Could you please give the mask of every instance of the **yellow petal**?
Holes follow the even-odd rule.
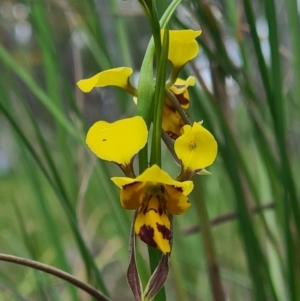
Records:
[[[98,121],[90,128],[87,134],[86,142],[90,149],[100,158],[104,160],[111,161],[124,166],[129,165],[135,154],[146,145],[148,133],[147,127],[143,119],[139,116],[135,116],[135,117],[119,120],[113,123],[109,123],[104,121]]]
[[[181,161],[184,169],[192,171],[197,171],[206,167],[212,164],[216,158],[217,152],[217,143],[213,135],[200,124],[195,122],[192,127],[188,125],[184,125],[184,134],[179,137],[175,142],[174,146],[176,154]]]
[[[183,128],[184,122],[175,108],[171,107],[165,103],[163,107],[162,124],[162,128],[168,135],[170,137],[173,139],[177,139],[183,132]]]
[[[189,30],[169,30],[169,49],[168,58],[171,62],[174,68],[178,69],[185,65],[189,61],[196,57],[197,53],[198,55],[199,48],[198,44],[195,39],[201,34],[201,30],[197,31]],[[162,38],[163,40],[164,30],[162,30]]]
[[[173,180],[166,172],[162,170],[156,165],[153,165],[147,169],[140,175],[135,179],[127,177],[112,177],[111,179],[118,187],[122,188],[127,185],[133,185],[133,183],[141,182],[146,186],[148,186],[144,188],[149,190],[149,188],[157,186],[157,183],[161,183],[161,184],[174,186],[176,188],[181,188],[182,192],[186,196],[190,194],[194,187],[192,181],[187,181],[181,182]]]
[[[165,254],[170,252],[171,246],[170,248],[171,232],[170,227],[171,227],[169,218],[163,210],[159,210],[159,200],[157,196],[153,196],[146,205],[142,207],[137,215],[134,226],[135,233],[139,236],[142,241],[151,246],[159,249]]]
[[[188,210],[191,205],[191,204],[188,199],[185,195],[183,195],[182,191],[171,186],[166,185],[165,188],[165,196],[167,200],[166,204],[168,212],[169,212],[174,215],[178,215],[183,213],[187,210]]]
[[[115,86],[119,87],[129,92],[133,89],[129,82],[129,78],[133,71],[131,68],[124,67],[120,67],[118,68],[117,68],[106,70],[97,74],[92,77],[87,79],[83,79],[77,82],[78,87],[84,92],[86,93],[91,91],[92,89],[96,87]]]
[[[120,197],[122,207],[129,210],[133,210],[138,209],[143,202],[144,194],[144,184],[139,182],[134,183],[126,185],[122,187]]]
[[[166,172],[161,169],[156,165],[153,165],[147,169],[140,175],[134,180],[137,182],[154,182],[173,186],[177,188],[181,188],[184,195],[189,195],[193,188],[193,182],[191,181],[187,181],[181,182],[173,180]]]
[[[135,183],[136,180],[134,178],[124,177],[112,177],[111,179],[114,183],[116,185],[120,188],[122,188],[122,187],[130,184]]]
[[[191,76],[189,76],[186,80],[180,79],[182,78],[177,78],[176,82],[175,83],[170,89],[174,94],[180,94],[186,91],[186,89],[190,86],[194,86],[195,84],[195,77]]]

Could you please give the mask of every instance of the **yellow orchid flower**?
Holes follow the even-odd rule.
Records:
[[[121,204],[125,209],[138,211],[134,224],[134,231],[145,243],[160,250],[165,254],[170,253],[171,249],[170,241],[172,237],[171,228],[170,215],[178,215],[184,213],[191,205],[187,197],[193,189],[193,185],[192,181],[179,182],[174,180],[164,171],[160,169],[157,165],[153,165],[136,178],[134,179],[126,177],[113,177],[112,180],[121,190],[120,196]]]
[[[100,158],[104,160],[115,162],[121,167],[125,174],[132,170],[132,161],[134,157],[138,152],[138,151],[144,147],[147,141],[148,133],[147,127],[143,118],[139,116],[135,116],[135,117],[119,120],[113,123],[109,123],[104,121],[98,121],[90,128],[87,134],[86,142],[92,152],[96,154]],[[130,173],[131,177],[132,173]]]
[[[174,81],[177,79],[179,72],[186,63],[195,58],[199,50],[199,46],[195,39],[201,34],[201,30],[196,31],[190,30],[169,30],[169,49],[168,58],[171,62],[176,74]],[[137,95],[137,91],[131,84],[129,80],[130,76],[133,71],[131,68],[125,67],[119,67],[100,72],[90,78],[78,81],[77,85],[83,92],[87,93],[91,91],[94,87],[116,86],[121,88],[125,90],[132,95],[135,96]],[[162,37],[163,39],[164,30],[162,30]]]
[[[198,42],[197,44],[196,38],[201,34],[201,30],[196,31],[188,29],[189,30],[169,30],[169,47],[168,60],[172,63],[173,71],[172,69],[173,78],[177,78],[178,75],[183,66],[197,56],[199,49]],[[163,41],[164,31],[165,30],[161,30],[161,38]]]
[[[117,68],[109,69],[96,74],[90,78],[81,80],[77,82],[78,87],[84,92],[86,93],[90,92],[93,88],[98,87],[114,86],[119,87],[123,89],[129,93],[134,95],[136,94],[136,90],[131,84],[129,80],[130,76],[133,72],[132,68],[124,67],[119,67]]]
[[[123,67],[103,71],[99,73],[92,77],[88,79],[80,80],[77,84],[80,89],[84,92],[89,92],[95,87],[102,87],[111,85],[119,87],[125,90],[134,96],[137,95],[137,91],[135,89],[130,83],[129,78],[132,73],[132,69]],[[173,139],[178,138],[183,132],[183,127],[184,123],[171,101],[166,97],[163,110],[162,129]],[[169,89],[174,95],[177,99],[183,109],[187,109],[190,103],[189,94],[187,88],[190,86],[194,86],[195,82],[195,78],[192,75],[185,80],[178,78],[174,84]],[[133,97],[136,104],[137,97]]]
[[[168,58],[172,64],[171,82],[165,83],[169,89],[175,96],[183,109],[187,109],[189,106],[189,96],[187,88],[195,84],[195,78],[190,76],[186,81],[177,77],[181,69],[185,64],[196,56],[199,50],[199,46],[195,39],[201,34],[201,31],[185,30],[170,30],[169,49]],[[131,68],[125,67],[120,67],[103,71],[87,79],[80,80],[77,84],[82,91],[86,93],[90,92],[94,87],[116,86],[126,91],[130,94],[136,97],[137,95],[137,89],[130,84],[130,77],[133,71]],[[162,127],[163,129],[171,138],[176,139],[183,133],[183,128],[184,122],[170,100],[166,98],[163,110]],[[164,33],[162,29],[162,38]],[[172,80],[174,84],[172,85]],[[169,87],[168,84],[172,86]]]
[[[184,122],[171,101],[166,97],[163,109],[162,127],[165,132],[173,139],[177,139],[178,137],[182,135],[183,131]],[[189,94],[187,90],[188,86],[194,86],[195,82],[195,78],[191,76],[185,80],[178,78],[173,86],[169,89],[174,95],[177,99],[181,107],[185,109],[189,108],[190,103]]]
[[[180,160],[182,165],[182,169],[181,176],[178,178],[184,179],[189,178],[196,173],[212,164],[216,158],[218,145],[213,135],[199,123],[194,122],[193,126],[185,125],[183,128],[184,133],[176,140],[174,146],[175,152],[177,156]]]
[[[186,80],[184,80],[180,78],[177,79],[174,85],[170,87],[170,91],[175,95],[178,101],[183,109],[187,109],[188,108],[190,103],[188,90],[186,89],[190,86],[194,86],[195,84],[195,79],[193,76],[189,76]]]

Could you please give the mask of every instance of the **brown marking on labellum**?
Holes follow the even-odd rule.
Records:
[[[139,182],[134,182],[132,183],[127,184],[123,186],[122,185],[122,189],[126,189],[127,188],[135,185],[136,184],[141,183]]]
[[[160,205],[158,209],[159,211],[158,212],[160,216],[163,214],[163,209],[161,205]]]
[[[181,187],[172,186],[173,188],[180,192],[183,192],[183,188]]]
[[[180,104],[181,106],[185,106],[189,104],[189,100],[185,98],[183,93],[179,94],[175,94],[175,96]]]
[[[156,223],[157,227],[157,230],[162,234],[163,238],[168,240],[169,242],[171,239],[171,233],[170,229],[169,229],[165,226],[158,223]]]
[[[157,245],[155,241],[154,240],[154,229],[152,227],[145,225],[143,225],[140,229],[138,236],[139,236],[142,241],[151,246],[155,248],[157,248]]]
[[[164,213],[166,213],[166,200],[164,195],[158,195],[157,197],[159,201],[159,203],[158,212],[160,216]]]
[[[149,194],[148,199],[149,200],[145,201],[140,210],[141,213],[142,211],[144,215],[147,213],[148,209],[148,204],[150,200],[152,197],[152,195],[150,195]]]
[[[146,213],[150,212],[152,209],[156,214],[157,212],[158,211],[154,208],[150,208],[148,209],[147,209]]]

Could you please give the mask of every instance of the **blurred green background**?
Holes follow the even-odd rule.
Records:
[[[89,151],[84,142],[85,133],[90,125],[97,120],[113,121],[135,114],[135,105],[125,92],[112,88],[95,89],[89,94],[82,93],[76,86],[76,82],[108,68],[123,66],[132,67],[135,71],[131,79],[137,84],[140,68],[151,33],[150,28],[137,0],[23,0],[0,0],[0,248],[0,252],[33,259],[58,267],[95,286],[116,300],[133,300],[126,282],[129,231],[132,213],[121,209],[118,190],[110,181],[110,177],[122,174],[113,164],[101,162]],[[300,222],[299,185],[300,129],[299,125],[300,71],[299,9],[296,0],[274,1],[227,0],[220,1],[183,0],[170,22],[170,29],[201,28],[203,32],[199,39],[201,51],[197,58],[186,66],[180,77],[196,76],[197,86],[190,88],[191,104],[188,114],[192,121],[204,120],[204,124],[215,136],[220,147],[216,162],[208,169],[213,175],[195,178],[198,187],[191,195],[192,208],[185,214],[174,218],[174,244],[171,260],[171,270],[166,286],[167,300],[182,301],[215,300],[211,294],[206,260],[203,249],[206,245],[199,229],[199,198],[205,201],[209,217],[212,221],[212,231],[223,288],[228,300],[287,300],[300,301]],[[91,300],[88,295],[51,276],[9,263],[0,262],[0,300]],[[144,245],[138,241],[139,265],[143,284],[149,277],[147,251]],[[168,151],[163,149],[163,168],[175,177],[179,171]],[[163,13],[171,1],[157,0],[159,15]]]

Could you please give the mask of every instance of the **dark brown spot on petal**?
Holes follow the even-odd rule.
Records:
[[[171,186],[174,188],[178,191],[181,192],[183,192],[183,188],[181,187]]]
[[[124,189],[125,189],[138,183],[141,183],[139,182],[132,182],[134,183],[127,184],[121,187]]]
[[[102,141],[107,141],[107,139],[102,139]]]
[[[179,94],[176,95],[175,93],[175,95],[177,99],[181,106],[185,106],[189,104],[190,103],[189,99],[185,98],[183,93]]]
[[[159,208],[159,212],[158,212],[160,216],[164,213],[162,212],[165,211],[163,207],[161,206],[159,206],[158,210]],[[164,206],[165,206],[165,205],[164,204]]]
[[[145,225],[143,225],[140,229],[138,236],[139,236],[142,241],[151,246],[155,248],[158,246],[154,240],[154,229],[152,227]]]
[[[157,230],[161,233],[162,233],[163,238],[168,240],[169,242],[171,239],[171,233],[170,228],[169,230],[166,226],[156,223],[157,227]]]
[[[145,215],[148,211],[148,203],[152,197],[152,195],[148,195],[148,199],[145,199],[143,204],[140,210],[140,212],[141,212]]]

